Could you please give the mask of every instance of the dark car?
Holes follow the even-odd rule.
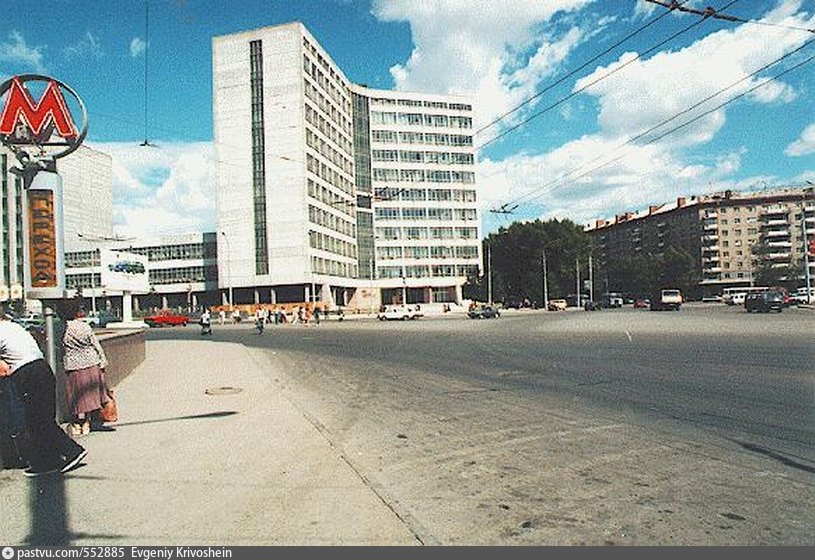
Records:
[[[784,294],[777,291],[765,291],[767,292],[748,293],[745,298],[744,306],[746,311],[750,313],[754,311],[759,312],[766,312],[775,311],[782,312],[784,305]]]
[[[468,311],[468,317],[472,319],[500,318],[500,312],[496,309],[491,306],[487,305],[482,305],[474,308]]]
[[[583,305],[584,310],[589,311],[598,311],[603,309],[607,307],[602,301],[597,301],[587,300]]]

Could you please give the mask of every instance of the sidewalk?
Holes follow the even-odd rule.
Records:
[[[199,341],[148,341],[146,361],[117,388],[120,416],[116,432],[95,432],[78,440],[89,450],[87,464],[63,477],[28,479],[18,470],[0,470],[0,544],[141,545],[420,545],[409,529],[302,414],[277,389],[281,372],[272,371],[259,352],[240,345],[203,340]],[[234,387],[241,392],[229,394]]]

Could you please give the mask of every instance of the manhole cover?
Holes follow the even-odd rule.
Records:
[[[205,394],[210,395],[223,395],[236,394],[242,392],[243,388],[226,386],[224,387],[209,388],[205,390]]]

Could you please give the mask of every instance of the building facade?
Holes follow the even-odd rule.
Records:
[[[696,197],[681,197],[674,203],[650,207],[646,210],[621,214],[610,220],[597,220],[585,228],[594,240],[601,267],[614,260],[641,254],[659,255],[669,245],[686,250],[696,261],[701,293],[718,294],[722,288],[754,285],[760,259],[764,259],[772,267],[794,270],[805,260],[807,241],[815,238],[815,198],[811,188],[790,188],[750,193],[728,191]],[[815,259],[808,259],[810,278],[815,277]],[[791,283],[804,281],[804,272],[800,278],[783,278]]]
[[[400,301],[423,303],[460,300],[460,286],[480,265],[479,227],[475,183],[475,154],[472,142],[472,104],[458,97],[381,91],[352,84],[328,54],[300,23],[293,23],[213,38],[213,107],[219,241],[222,246],[219,273],[223,288],[253,289],[257,302],[322,301],[331,304],[365,307]]]
[[[57,161],[57,171],[62,180],[62,213],[65,251],[77,250],[87,246],[87,240],[112,236],[112,189],[111,185],[112,161],[111,156],[81,145],[75,152]],[[24,253],[25,245],[25,229],[24,216],[27,208],[22,179],[10,170],[17,164],[14,154],[0,146],[0,219],[2,223],[2,239],[0,243],[0,286],[4,290],[24,286],[26,257]]]

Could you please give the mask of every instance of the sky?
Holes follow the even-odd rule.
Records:
[[[738,22],[669,10],[645,0],[285,0],[37,0],[37,13],[10,0],[0,0],[0,82],[20,73],[48,74],[70,85],[83,99],[90,115],[88,145],[113,156],[114,228],[121,235],[214,231],[216,219],[212,135],[212,37],[294,21],[302,21],[351,81],[375,88],[472,95],[477,114],[475,144],[479,147],[477,177],[484,234],[517,220],[567,218],[579,224],[691,195],[727,190],[757,191],[815,182],[815,59],[815,0],[689,0],[682,5],[694,9],[712,8]]]

